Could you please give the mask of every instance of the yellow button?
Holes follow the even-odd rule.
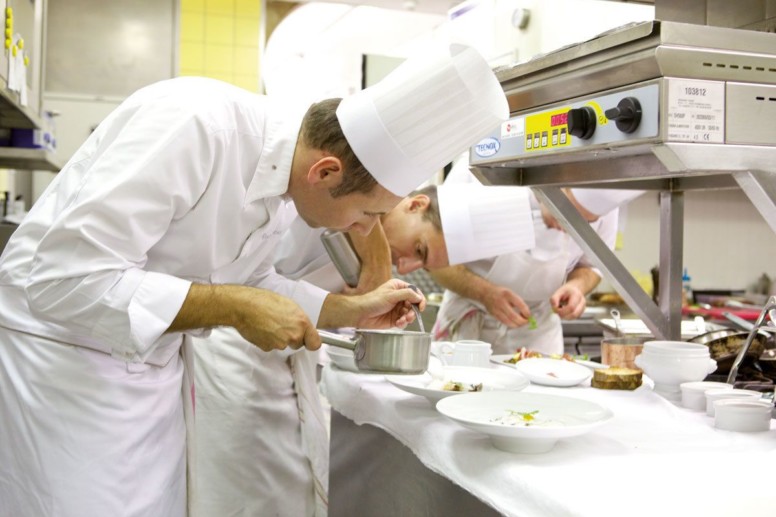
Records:
[[[9,38],[12,36],[12,28],[9,27],[5,29],[5,36]]]
[[[13,10],[11,7],[7,7],[6,10],[6,17],[11,18],[13,14]]]
[[[29,61],[30,63],[29,57],[25,55],[24,58],[24,64],[25,66],[29,66]]]
[[[10,38],[6,38],[5,41],[5,48],[8,49],[10,48],[12,43]]]
[[[23,49],[24,47],[24,41],[21,37],[17,43],[17,44],[20,49]]]
[[[15,57],[17,55],[18,51],[18,48],[15,44],[12,48],[12,55]]]

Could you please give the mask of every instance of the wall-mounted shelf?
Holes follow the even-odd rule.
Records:
[[[17,148],[11,147],[0,147],[0,168],[36,170],[41,170],[59,172],[64,164],[56,154],[44,149]]]

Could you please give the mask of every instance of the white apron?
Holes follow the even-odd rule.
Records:
[[[565,281],[569,259],[567,236],[561,232],[556,232],[556,248],[550,253],[545,250],[535,250],[502,255],[493,260],[489,270],[472,267],[473,271],[495,284],[508,287],[525,301],[537,323],[537,328],[533,329],[528,325],[511,329],[486,312],[485,308],[477,302],[446,290],[437,318],[434,333],[436,339],[452,340],[467,339],[480,339],[492,344],[493,354],[510,354],[523,347],[549,354],[563,352],[563,337],[560,319],[552,310],[549,299],[552,295]]]
[[[196,458],[197,491],[192,496],[196,516],[203,517],[227,515],[300,517],[326,514],[328,475],[328,439],[315,379],[316,353],[303,351],[292,354],[288,351],[264,352],[246,341],[234,329],[217,329],[206,339],[193,338],[196,387],[194,454]]]
[[[121,362],[106,354],[82,347],[65,344],[0,327],[0,516],[91,517],[119,516],[180,517],[186,516],[185,447],[186,434],[181,399],[183,363],[178,354],[162,367]],[[72,497],[77,493],[89,495],[82,498]]]

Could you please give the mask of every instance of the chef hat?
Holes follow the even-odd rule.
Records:
[[[437,190],[439,209],[450,265],[464,263],[533,248],[535,244],[534,227],[529,198],[529,189],[525,187],[507,186],[486,186],[467,183],[443,184]]]
[[[343,99],[337,110],[337,116],[349,144],[363,165],[382,186],[398,196],[406,196],[467,148],[474,144],[508,118],[509,112],[505,95],[494,73],[480,54],[472,48],[457,44],[432,47],[408,59],[378,83]]]

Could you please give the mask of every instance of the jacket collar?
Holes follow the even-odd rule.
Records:
[[[283,195],[287,193],[289,184],[292,163],[301,125],[307,106],[302,103],[293,104],[266,98],[266,112],[263,147],[254,176],[248,187],[245,203],[249,204],[263,198]]]

